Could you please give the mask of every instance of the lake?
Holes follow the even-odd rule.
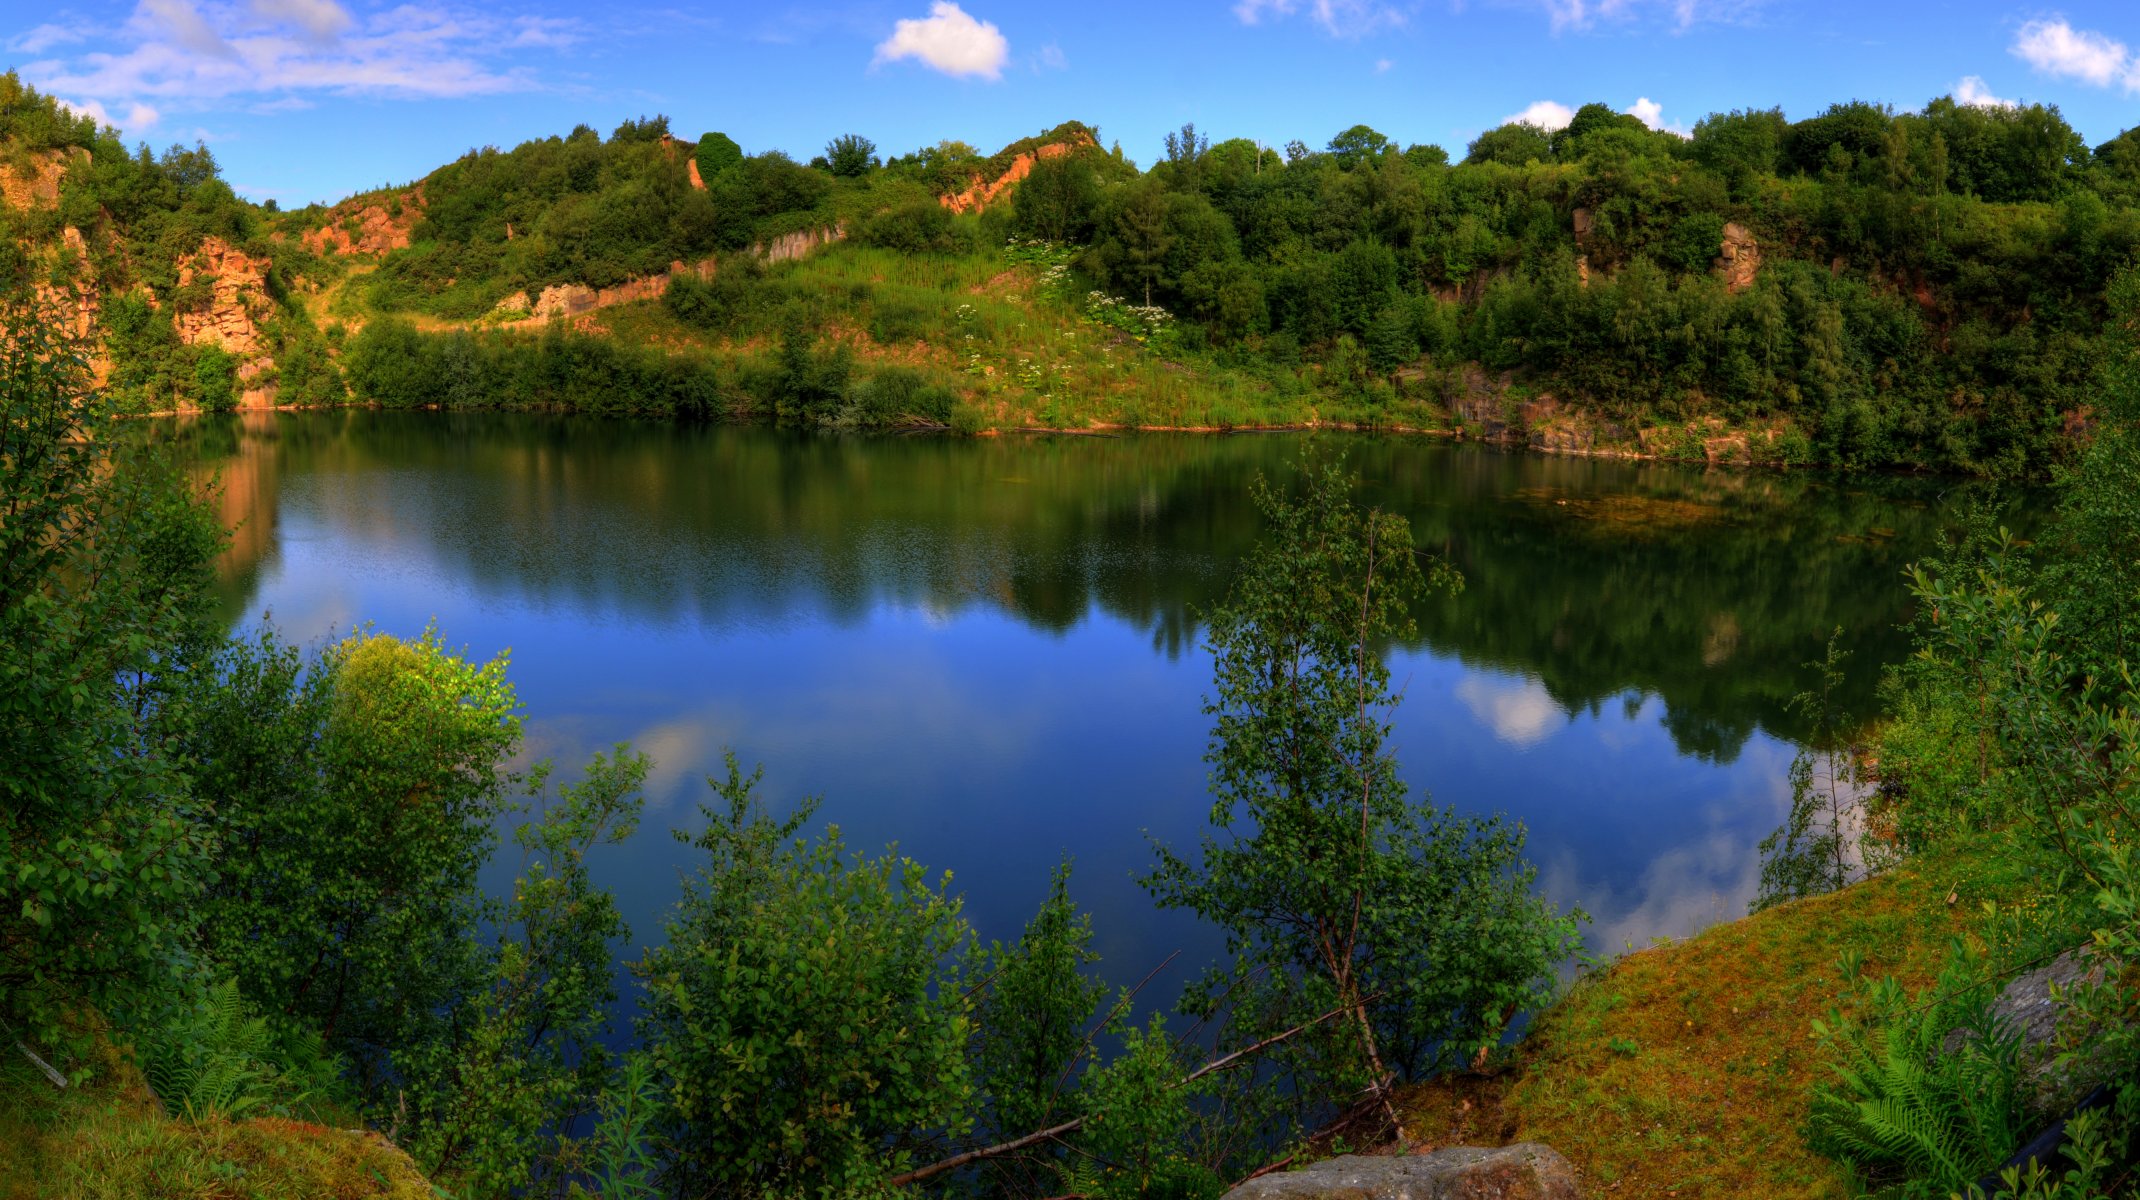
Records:
[[[407,637],[430,625],[478,659],[507,650],[527,718],[527,758],[551,757],[567,781],[592,751],[626,740],[655,757],[642,829],[595,860],[643,946],[655,940],[693,854],[669,830],[697,828],[725,747],[766,770],[763,794],[782,812],[810,794],[859,850],[887,845],[951,875],[983,937],[1014,938],[1067,855],[1110,979],[1129,983],[1178,948],[1169,996],[1221,948],[1190,916],[1154,911],[1134,878],[1153,862],[1149,839],[1192,846],[1209,820],[1203,767],[1209,663],[1196,623],[1259,534],[1249,483],[1288,472],[1308,439],[1299,435],[954,438],[863,436],[513,414],[383,413],[350,409],[167,422],[160,431],[201,472],[221,476],[220,512],[235,532],[219,578],[233,628],[270,620],[287,638],[315,643],[365,623]],[[1927,550],[1959,486],[1950,481],[1831,477],[1524,455],[1418,438],[1321,436],[1361,474],[1367,497],[1410,518],[1419,544],[1456,564],[1467,586],[1421,613],[1418,643],[1393,650],[1395,743],[1408,783],[1440,804],[1520,818],[1546,895],[1592,914],[1591,948],[1612,952],[1743,915],[1759,878],[1757,844],[1786,814],[1787,768],[1806,723],[1787,707],[1836,628],[1850,654],[1845,708],[1870,715],[1879,669],[1906,654],[1903,566]],[[488,884],[507,887],[518,856],[502,853]]]

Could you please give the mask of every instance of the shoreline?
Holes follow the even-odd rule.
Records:
[[[1474,444],[1508,452],[1626,462],[1644,462],[1731,469],[1776,471],[1809,470],[1846,474],[1949,475],[1955,478],[1977,478],[1958,472],[1945,472],[1919,467],[1891,467],[1851,469],[1816,463],[1667,455],[1631,449],[1581,448],[1538,443],[1528,438],[1469,436],[1461,429],[1309,419],[1301,422],[1231,425],[1131,425],[1099,422],[1082,428],[1057,428],[1030,425],[983,429],[962,434],[945,425],[911,429],[889,426],[849,430],[862,433],[934,433],[952,437],[981,439],[1020,436],[1119,438],[1144,434],[1215,436],[1333,432],[1423,438]],[[123,420],[238,416],[250,413],[331,412],[349,410],[439,413],[450,411],[579,415],[575,410],[538,407],[486,406],[455,410],[436,407],[392,408],[373,402],[353,402],[336,405],[242,405],[219,414],[199,409],[169,409],[117,414]],[[763,418],[707,418],[725,423],[760,423]],[[605,416],[639,417],[643,414],[601,414]]]

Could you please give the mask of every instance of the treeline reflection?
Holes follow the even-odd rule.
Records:
[[[1290,435],[995,438],[843,436],[730,426],[645,424],[520,414],[429,414],[346,411],[189,419],[155,431],[221,482],[221,512],[237,531],[223,567],[228,611],[241,612],[276,551],[278,527],[314,514],[381,556],[430,555],[483,589],[544,605],[640,621],[775,625],[807,617],[850,622],[887,603],[951,615],[984,604],[1044,630],[1065,631],[1099,611],[1148,631],[1157,651],[1176,656],[1197,646],[1196,614],[1217,596],[1260,528],[1247,494],[1255,476],[1287,477],[1308,438]],[[1535,680],[1570,713],[1645,693],[1665,701],[1665,723],[1682,752],[1728,762],[1757,728],[1796,742],[1804,732],[1785,702],[1807,684],[1804,666],[1838,627],[1851,654],[1846,706],[1870,714],[1879,668],[1906,653],[1903,566],[1925,553],[1965,486],[1947,481],[1761,473],[1512,454],[1410,438],[1319,436],[1316,444],[1344,454],[1375,500],[1409,516],[1421,545],[1446,554],[1465,574],[1462,596],[1419,613],[1422,648]]]

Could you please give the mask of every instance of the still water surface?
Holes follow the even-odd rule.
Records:
[[[551,757],[568,780],[591,751],[628,740],[656,759],[640,833],[596,864],[643,944],[655,941],[691,854],[669,831],[696,828],[724,747],[765,768],[764,793],[779,811],[812,794],[857,849],[887,845],[952,874],[983,937],[1014,937],[1063,855],[1075,859],[1074,894],[1093,911],[1105,973],[1128,982],[1177,948],[1184,979],[1220,948],[1190,917],[1154,912],[1133,878],[1153,861],[1147,838],[1192,845],[1209,819],[1203,767],[1209,663],[1195,624],[1258,533],[1246,491],[1256,473],[1284,474],[1302,446],[1297,436],[961,439],[818,436],[747,427],[672,426],[519,415],[388,414],[357,411],[199,419],[164,430],[203,471],[220,471],[233,544],[221,572],[232,625],[272,621],[286,637],[317,642],[366,623],[406,636],[433,624],[476,658],[510,650],[533,758]],[[1515,455],[1422,439],[1324,438],[1346,452],[1374,500],[1409,516],[1420,544],[1449,556],[1466,578],[1462,596],[1420,614],[1421,639],[1394,652],[1396,747],[1412,786],[1464,811],[1504,811],[1525,822],[1545,893],[1593,914],[1592,948],[1613,951],[1743,914],[1759,876],[1757,844],[1785,815],[1786,769],[1803,726],[1786,707],[1833,628],[1852,652],[1848,704],[1868,714],[1879,667],[1904,653],[1902,567],[1930,547],[1952,485],[1918,480],[1852,480]]]

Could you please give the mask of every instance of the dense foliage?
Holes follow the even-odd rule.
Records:
[[[133,407],[216,406],[228,395],[223,364],[172,335],[170,314],[201,302],[200,288],[179,288],[177,269],[209,236],[272,262],[270,350],[286,400],[331,404],[341,399],[335,349],[294,295],[342,285],[330,309],[352,319],[399,312],[487,322],[509,298],[563,283],[600,288],[751,250],[795,231],[844,228],[851,239],[908,257],[994,258],[1007,233],[1073,248],[1057,298],[1103,325],[1087,293],[1164,317],[1164,336],[1135,338],[1155,356],[1308,406],[1339,402],[1370,419],[1404,401],[1440,405],[1473,424],[1545,395],[1580,409],[1587,430],[1626,441],[1634,430],[1715,420],[1749,433],[1756,458],[1955,467],[1992,475],[2045,474],[2086,420],[2099,373],[2107,280],[2140,249],[2140,154],[2129,132],[2090,150],[2052,107],[1972,107],[1943,96],[1905,114],[1854,100],[1793,122],[1776,109],[1714,113],[1683,138],[1593,103],[1556,131],[1514,124],[1482,134],[1456,162],[1438,146],[1400,146],[1366,125],[1338,132],[1321,151],[1178,131],[1144,172],[1075,121],[982,156],[958,141],[882,158],[864,135],[840,134],[807,166],[774,149],[748,153],[719,132],[680,141],[662,116],[470,153],[410,186],[278,215],[234,198],[205,147],[134,151],[8,76],[0,97],[9,154],[71,154],[59,208],[7,217],[30,245],[78,228],[105,298],[115,386]],[[305,248],[304,234],[382,213],[410,239],[361,277]],[[777,318],[822,337],[856,314],[848,297],[817,294]],[[1019,182],[977,211],[955,216],[938,198],[986,190],[1009,172]],[[745,408],[823,420],[839,408],[757,396]],[[702,335],[765,355],[746,328],[685,317]],[[932,367],[931,385],[971,397],[972,388]]]
[[[1815,861],[1843,849],[1867,864],[1941,848],[1980,844],[2037,872],[2039,893],[1995,917],[1989,946],[1956,945],[1946,976],[1924,997],[1905,997],[1890,979],[1868,979],[1859,1011],[1832,1015],[1818,1029],[1836,1069],[1818,1094],[1809,1131],[1816,1144],[1908,1195],[1949,1195],[2000,1164],[2028,1131],[2059,1117],[2092,1086],[2109,1085],[2112,1107],[2076,1123],[2070,1173],[2043,1163],[2003,1174],[2003,1194],[2068,1197],[2100,1196],[2132,1161],[2140,1103],[2132,1069],[2140,1057],[2130,1018],[2129,971],[2140,962],[2140,860],[2133,851],[2140,767],[2140,695],[2132,686],[2132,615],[2140,605],[2140,563],[2131,528],[2140,475],[2134,452],[2140,409],[2140,354],[2127,333],[2140,304],[2140,278],[2127,271],[2108,288],[2118,333],[2090,442],[2076,464],[2061,475],[2058,514],[2047,535],[2026,546],[1979,512],[1936,556],[1912,569],[1909,585],[1919,604],[1916,656],[1892,672],[1884,693],[1891,716],[1863,756],[1878,763],[1878,791],[1856,790],[1848,821],[1814,796]],[[2062,998],[2071,1005],[2055,1044],[2026,1051],[1989,1008],[1997,983],[2062,954],[2079,954],[2087,973]],[[1795,875],[1800,884],[1835,885],[1848,873]]]
[[[1296,1094],[1382,1093],[1395,1078],[1415,1079],[1489,1055],[1514,1014],[1546,1000],[1552,968],[1578,944],[1576,920],[1559,918],[1529,891],[1532,877],[1521,858],[1522,832],[1495,818],[1466,818],[1412,800],[1386,747],[1393,696],[1381,648],[1411,631],[1409,613],[1429,583],[1403,519],[1353,505],[1350,482],[1333,467],[1313,472],[1298,501],[1259,488],[1257,498],[1273,536],[1249,557],[1226,600],[1210,616],[1216,695],[1206,706],[1215,723],[1210,750],[1214,833],[1191,859],[1164,848],[1148,885],[1163,906],[1189,908],[1226,931],[1235,962],[1194,987],[1186,1007],[1201,1018],[1224,1020],[1247,1042],[1339,1015],[1284,1051]],[[1445,566],[1434,565],[1437,582],[1453,583]]]
[[[187,487],[153,470],[116,475],[82,422],[102,421],[78,356],[35,324],[11,325],[5,384],[15,436],[4,445],[19,574],[8,590],[8,794],[0,1015],[30,1053],[85,1075],[110,1041],[130,1046],[172,1119],[211,1125],[261,1115],[377,1124],[450,1194],[480,1198],[598,1186],[603,1195],[859,1195],[906,1185],[948,1195],[1214,1196],[1292,1130],[1274,1112],[1327,1113],[1356,1073],[1329,1065],[1352,1054],[1265,988],[1200,1038],[1126,1020],[1133,1001],[1093,978],[1092,923],[1072,902],[1068,865],[1016,943],[979,945],[946,883],[898,855],[851,855],[836,830],[809,832],[810,808],[769,816],[734,763],[692,845],[704,855],[657,948],[638,963],[638,1048],[611,1054],[617,956],[628,935],[612,897],[591,882],[588,855],[635,828],[648,760],[620,746],[551,797],[546,763],[515,774],[522,720],[502,661],[471,663],[429,633],[411,641],[367,630],[307,652],[265,634],[227,641],[206,624],[198,585],[216,537]],[[1507,838],[1422,837],[1396,796],[1375,802],[1376,870],[1349,883],[1369,914],[1368,990],[1340,983],[1341,1028],[1369,1031],[1411,1070],[1448,1057],[1417,1045],[1497,1033],[1504,1003],[1534,1001],[1541,964],[1524,948],[1472,988],[1468,950],[1436,942],[1433,980],[1401,988],[1392,922],[1420,917],[1427,889],[1453,885],[1473,924],[1539,912]],[[1300,563],[1295,582],[1345,607],[1349,553],[1311,554],[1315,538],[1369,530],[1398,564],[1411,561],[1391,518],[1355,511],[1345,484],[1326,477],[1309,521],[1274,503],[1273,548],[1256,561]],[[509,897],[485,896],[477,877],[530,797],[542,808],[512,834],[523,858]],[[1301,1047],[1287,1087],[1274,1091],[1257,1055],[1279,1045]]]

